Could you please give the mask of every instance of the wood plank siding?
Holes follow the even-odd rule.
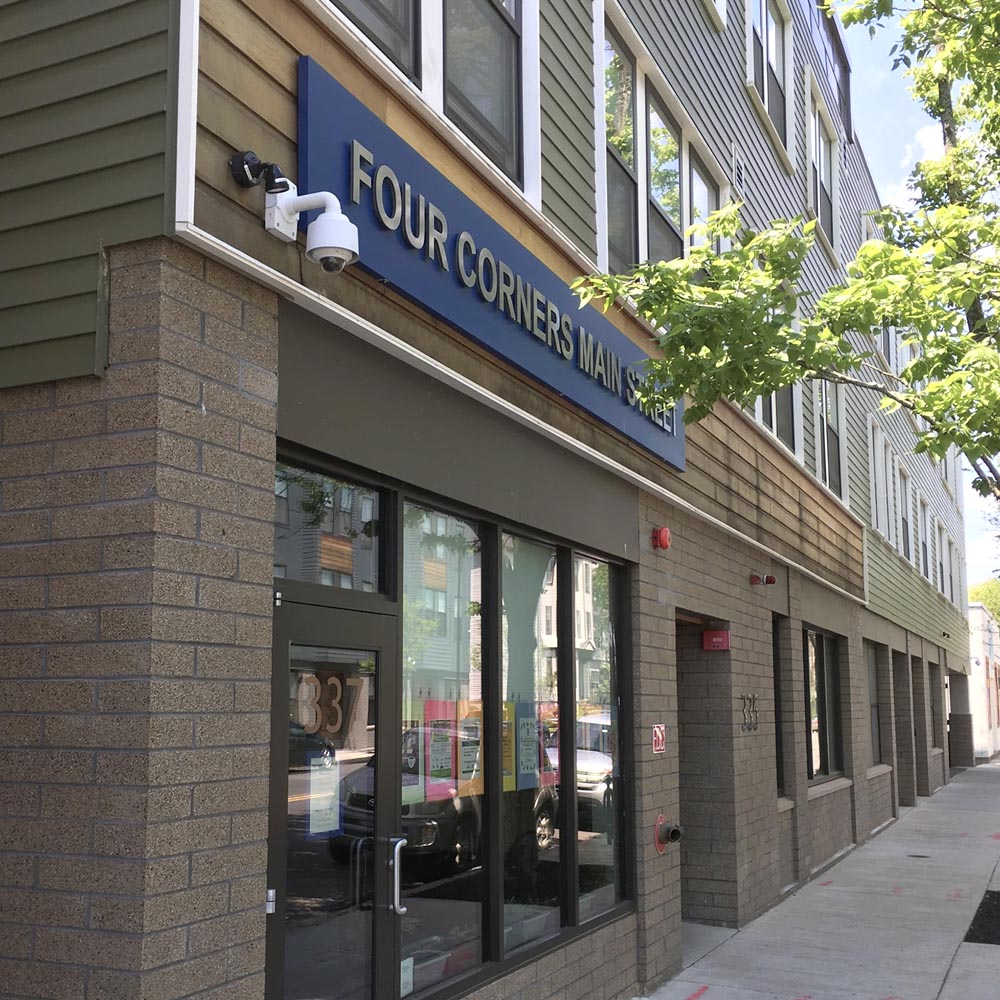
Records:
[[[23,0],[0,7],[0,374],[0,387],[103,371],[106,351],[106,307],[102,286],[101,247],[164,233],[168,138],[169,30],[174,15],[171,0],[48,0],[44,3]]]
[[[688,429],[687,472],[679,476],[619,436],[497,360],[415,306],[358,271],[334,278],[302,260],[300,245],[285,245],[263,233],[261,192],[240,190],[230,179],[225,160],[234,149],[253,148],[262,158],[276,160],[294,180],[296,167],[296,66],[299,53],[308,53],[556,273],[569,282],[584,266],[539,226],[522,201],[475,168],[443,130],[421,116],[399,90],[352,49],[345,39],[310,17],[308,7],[293,0],[204,0],[202,6],[195,223],[233,246],[338,301],[482,385],[669,489],[691,504],[853,594],[863,595],[862,527],[831,499],[793,458],[733,407],[721,405],[709,418]],[[576,60],[572,75],[582,78],[570,96],[577,109],[561,116],[560,129],[576,128],[574,157],[581,184],[592,171],[593,126],[592,93],[582,81],[592,65],[591,40],[584,34],[590,3],[543,4],[542,35],[551,38],[556,16],[568,19],[573,30],[558,33],[565,57]],[[575,193],[575,221],[560,220],[559,226],[588,256],[593,254],[592,179]],[[608,315],[635,342],[649,348],[648,332],[622,312]],[[567,148],[567,133],[543,135],[543,149]],[[556,115],[545,116],[543,95],[543,130],[556,126]],[[553,159],[543,172],[563,169]]]

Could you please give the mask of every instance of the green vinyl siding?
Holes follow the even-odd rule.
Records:
[[[166,153],[172,124],[168,120],[171,85],[169,34],[175,15],[175,0],[23,0],[0,7],[0,211],[0,387],[101,372],[106,362],[106,299],[102,274],[102,247],[164,233],[170,164]]]
[[[594,44],[592,22],[593,4],[588,0],[542,0],[540,10],[542,211],[577,246],[591,259],[596,259],[596,227],[594,93],[593,82]]]

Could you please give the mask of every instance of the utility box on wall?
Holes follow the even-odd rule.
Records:
[[[702,633],[703,646],[703,650],[714,651],[724,651],[730,649],[730,630],[707,630]]]

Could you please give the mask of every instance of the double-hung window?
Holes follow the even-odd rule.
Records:
[[[943,526],[939,521],[937,525],[936,537],[938,566],[937,575],[937,584],[939,590],[943,595],[946,591],[945,564],[946,554],[946,536]]]
[[[606,22],[595,84],[604,104],[604,150],[599,150],[606,189],[599,208],[601,232],[606,232],[607,269],[615,274],[629,271],[641,262],[668,260],[680,257],[685,253],[685,230],[693,223],[703,222],[720,207],[722,191],[716,178],[723,174],[706,146],[698,139],[690,121],[639,38],[625,21]]]
[[[905,559],[912,562],[912,534],[910,480],[905,470],[900,465],[898,469],[897,486],[899,521],[899,550]]]
[[[865,640],[864,644],[866,652],[868,671],[869,703],[870,719],[872,765],[883,763],[883,758],[881,746],[881,717],[879,699],[878,672],[878,657],[875,645]]]
[[[890,443],[886,441],[881,428],[874,420],[871,424],[870,446],[871,452],[872,510],[872,524],[891,544],[895,545],[896,537],[896,513],[894,493],[895,480],[894,473],[895,464]]]
[[[419,79],[420,69],[418,0],[334,0],[335,5],[343,11],[349,18],[401,72],[414,81]]]
[[[920,569],[923,576],[929,581],[931,580],[931,568],[929,548],[930,544],[930,517],[928,505],[922,498],[919,502],[919,519],[918,523],[919,535],[919,553]]]
[[[604,44],[605,130],[607,147],[608,261],[609,270],[619,273],[628,271],[638,263],[638,238],[635,115],[635,93],[636,71],[635,62],[624,45],[609,26],[606,31]]]
[[[796,398],[799,393],[798,386],[786,386],[769,395],[759,397],[758,421],[791,450],[797,454],[799,434],[796,428],[798,407]]]
[[[516,183],[523,184],[521,50],[521,13],[519,0],[450,0],[423,12],[417,0],[333,0],[334,5],[413,83],[422,90],[430,103],[444,113],[487,158]],[[441,40],[425,38],[429,34],[436,35],[436,22],[421,23],[432,14],[440,19]],[[443,49],[443,56],[428,51],[422,61],[423,46]]]
[[[809,730],[807,745],[808,780],[831,777],[843,770],[842,750],[838,642],[836,637],[805,628],[803,635],[806,707]]]
[[[449,0],[444,5],[444,42],[445,114],[505,173],[514,180],[521,182],[520,61],[520,25],[518,0]]]
[[[837,174],[839,159],[839,147],[833,122],[819,93],[814,84],[813,76],[807,67],[806,74],[806,94],[807,136],[809,171],[807,207],[818,223],[818,228],[830,249],[836,250],[836,201],[839,185]]]
[[[693,223],[706,221],[709,215],[720,208],[720,192],[711,175],[699,158],[693,154],[690,157],[690,218]],[[704,243],[704,237],[692,233],[690,240],[692,247]]]
[[[680,129],[652,90],[648,90],[647,101],[648,191],[649,195],[648,218],[648,258],[652,260],[667,260],[681,256],[683,251],[683,230],[681,218],[682,193]]]
[[[791,42],[791,13],[784,0],[750,0],[749,59],[747,82],[771,125],[780,148],[788,160],[789,116],[788,94],[790,90]],[[789,159],[785,167],[792,167]]]
[[[839,387],[824,381],[819,381],[819,398],[817,454],[818,473],[822,481],[838,496],[843,496],[841,469],[841,419],[840,415],[841,405]]]

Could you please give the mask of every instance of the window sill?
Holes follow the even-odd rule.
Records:
[[[849,789],[853,787],[853,782],[849,779],[842,777],[836,777],[828,779],[821,779],[816,783],[810,786],[808,790],[808,800],[812,801],[830,794]]]
[[[871,767],[867,770],[867,778],[870,780],[892,773],[892,766],[887,764],[878,764]]]
[[[931,756],[943,756],[944,751],[943,748],[936,747],[932,746],[930,750]]]
[[[711,22],[717,31],[720,32],[724,30],[726,26],[726,5],[725,0],[702,0],[704,8]]]
[[[816,240],[822,248],[832,266],[836,268],[842,268],[842,264],[831,239],[820,224],[814,210],[810,207],[807,213],[810,219],[816,222],[815,230]]]
[[[791,176],[795,171],[795,167],[789,151],[781,139],[755,86],[751,81],[747,81],[746,86],[751,102],[786,173]]]
[[[777,800],[777,811],[778,815],[795,810],[795,801],[789,798],[779,796]]]

